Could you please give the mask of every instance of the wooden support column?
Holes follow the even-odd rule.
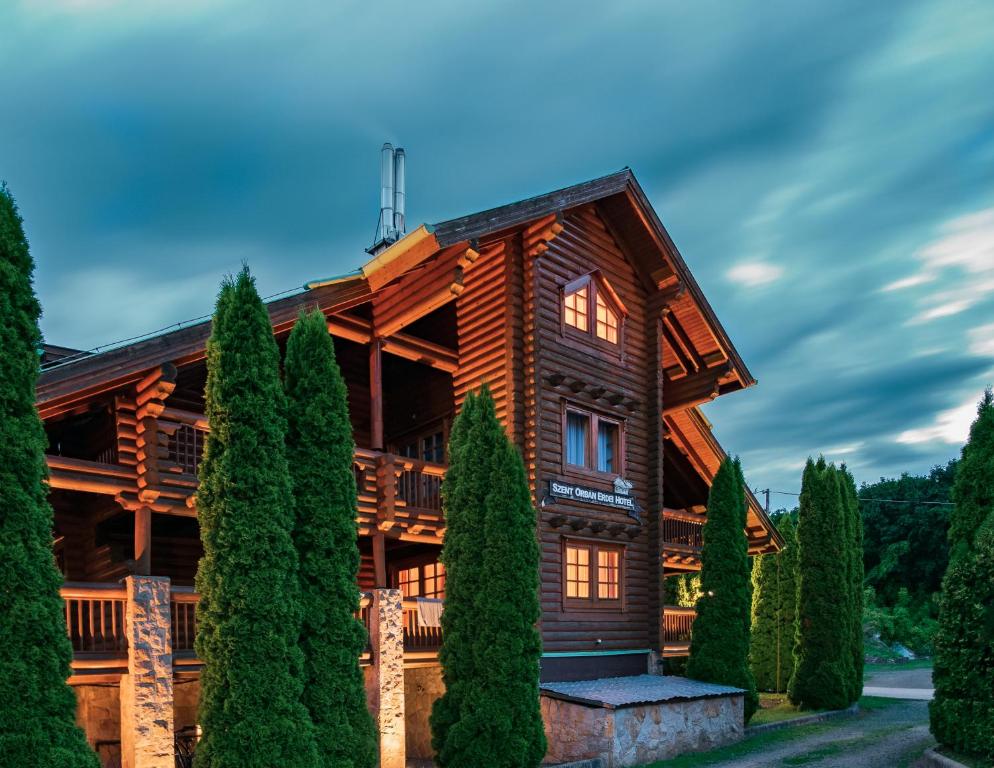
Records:
[[[375,588],[382,589],[387,587],[387,574],[385,550],[385,537],[383,533],[375,533],[372,537],[372,542],[375,578]]]
[[[144,505],[134,511],[134,547],[135,575],[151,576],[151,509]]]
[[[381,452],[384,448],[383,400],[382,381],[382,342],[378,339],[373,339],[370,344],[370,422],[371,448]]]
[[[177,369],[172,363],[166,363],[151,372],[140,382],[136,385],[136,445],[138,497],[141,502],[148,504],[156,501],[160,497],[162,480],[159,465],[159,461],[167,450],[166,437],[159,431],[158,418],[165,408],[164,401],[175,388]]]

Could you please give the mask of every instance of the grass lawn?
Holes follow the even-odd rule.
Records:
[[[785,694],[759,693],[760,707],[749,722],[749,726],[778,722],[812,714],[814,711],[803,711],[789,702]]]
[[[801,740],[833,730],[837,721],[823,722],[748,735],[741,741],[726,747],[705,752],[688,754],[664,761],[642,766],[642,768],[703,768],[719,762],[756,755],[779,745]],[[769,719],[760,719],[763,710],[757,711],[749,725],[765,722],[775,722],[812,713],[811,711],[799,711],[785,701],[770,708],[777,714],[771,714]],[[846,748],[845,745],[830,744],[794,758],[783,760],[783,765],[801,765],[812,760],[830,755]],[[900,704],[899,700],[865,696],[858,701],[862,711],[880,710]],[[780,695],[763,694],[771,697],[786,698]]]

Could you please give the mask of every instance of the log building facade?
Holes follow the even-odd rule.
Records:
[[[323,310],[347,384],[356,445],[363,617],[371,631],[370,651],[363,657],[374,711],[399,696],[407,727],[397,736],[410,756],[427,756],[427,714],[440,686],[436,661],[440,630],[419,625],[416,598],[444,597],[445,571],[437,560],[445,533],[440,494],[449,428],[467,392],[487,381],[507,432],[524,456],[535,503],[542,554],[542,680],[572,680],[655,671],[662,657],[686,654],[694,612],[664,605],[663,578],[697,569],[709,486],[724,453],[697,406],[755,383],[632,173],[626,171],[477,214],[419,228],[380,251],[354,274],[308,284],[304,290],[269,304],[274,333],[282,346],[301,308]],[[124,765],[158,766],[144,748],[134,711],[170,709],[169,730],[189,734],[195,728],[198,664],[193,648],[196,626],[193,581],[201,551],[197,519],[197,469],[204,443],[205,345],[211,326],[205,321],[95,355],[47,347],[36,402],[46,426],[57,560],[65,578],[66,618],[75,653],[72,680],[90,741],[109,759],[121,753]],[[398,691],[377,675],[383,621],[402,621],[405,676]],[[747,532],[751,554],[775,551],[781,544],[775,529],[750,493]],[[159,645],[143,626],[151,622],[162,631]],[[159,687],[149,695],[149,674]]]

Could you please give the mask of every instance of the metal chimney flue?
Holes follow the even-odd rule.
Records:
[[[393,146],[389,143],[384,143],[381,152],[381,205],[379,226],[378,241],[392,241],[394,237],[394,230],[395,154]]]
[[[399,238],[406,232],[405,225],[405,203],[406,199],[405,178],[405,172],[406,154],[403,148],[398,147],[393,156],[394,182],[393,205],[393,222],[394,236]]]

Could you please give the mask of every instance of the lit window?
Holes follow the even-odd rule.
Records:
[[[619,426],[615,423],[601,419],[598,422],[597,449],[597,470],[606,473],[617,473],[617,462]]]
[[[568,545],[566,549],[566,594],[569,599],[588,599],[590,595],[590,548],[580,546]]]
[[[566,458],[567,464],[583,467],[587,466],[587,448],[590,431],[590,415],[573,411],[567,411]]]
[[[444,565],[436,562],[427,564],[423,567],[424,577],[424,596],[434,598],[444,598],[445,573]]]
[[[616,313],[610,309],[599,293],[596,295],[596,336],[613,344],[618,344],[618,317]]]
[[[608,609],[617,610],[621,607],[623,547],[614,544],[594,542],[578,542],[566,540],[564,548],[564,595],[567,607],[586,609]]]
[[[614,600],[619,598],[619,553],[615,550],[599,550],[598,555],[598,573],[597,578],[598,598]]]
[[[413,598],[421,595],[420,582],[420,568],[414,567],[398,571],[398,586],[401,591],[404,598]]]
[[[588,319],[588,286],[585,285],[565,295],[565,320],[566,324],[579,330],[586,332],[589,326]]]

